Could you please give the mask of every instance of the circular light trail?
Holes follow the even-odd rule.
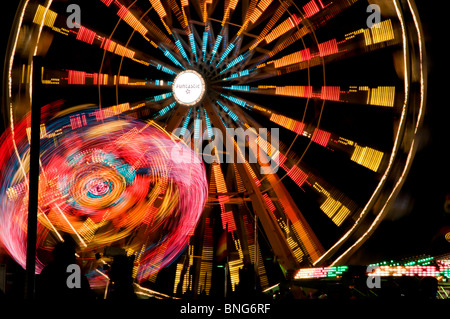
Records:
[[[123,117],[119,119],[114,117],[100,121],[91,118],[79,131],[66,131],[60,143],[56,144],[49,138],[43,138],[41,146],[41,166],[38,217],[38,247],[37,272],[41,271],[47,260],[45,252],[51,244],[62,240],[65,234],[71,234],[78,246],[78,254],[87,255],[102,251],[109,246],[119,246],[137,257],[136,268],[137,280],[142,281],[174,260],[187,245],[200,217],[208,194],[205,168],[202,162],[195,159],[196,155],[180,141],[174,139],[160,128],[132,118]],[[10,143],[3,143],[0,159],[2,173],[0,203],[0,240],[14,259],[21,265],[25,267],[27,229],[28,173],[16,168],[22,164],[16,160],[14,146]],[[26,134],[27,117],[22,123],[18,123],[15,133],[17,149],[20,153],[22,162],[29,161],[29,149]],[[70,117],[60,117],[46,124],[49,130],[63,130]],[[7,129],[0,141],[10,141],[11,131]]]

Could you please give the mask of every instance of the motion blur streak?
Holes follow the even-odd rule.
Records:
[[[155,272],[171,263],[186,247],[199,219],[208,195],[206,172],[204,165],[200,160],[192,161],[191,157],[197,156],[186,145],[155,125],[122,116],[99,120],[95,116],[95,110],[83,110],[82,116],[87,115],[82,126],[75,129],[71,126],[71,119],[78,114],[56,118],[47,123],[41,132],[41,166],[39,196],[37,274],[47,262],[48,251],[63,238],[63,234],[70,234],[78,244],[78,254],[89,259],[109,246],[120,246],[130,255],[135,255],[134,273],[139,282],[146,279]],[[0,164],[2,168],[0,204],[0,241],[11,255],[21,266],[25,267],[27,238],[29,144],[27,136],[29,117],[25,117],[14,129],[17,153],[13,144],[11,131],[7,130],[1,137]],[[176,153],[191,159],[173,161],[171,154],[174,147],[187,149]],[[88,276],[93,284],[100,273],[94,269]],[[26,176],[19,167],[20,163],[24,164]]]

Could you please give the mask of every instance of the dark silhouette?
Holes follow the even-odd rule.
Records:
[[[239,270],[239,283],[236,290],[236,295],[244,297],[254,297],[256,293],[255,286],[255,273],[253,265],[251,266],[245,265],[240,269]]]
[[[52,251],[53,261],[48,264],[37,278],[36,293],[37,299],[44,300],[90,300],[94,299],[94,294],[89,285],[87,278],[82,273],[80,279],[81,285],[80,289],[76,287],[70,288],[66,281],[72,273],[67,270],[69,265],[77,264],[76,263],[75,249],[76,245],[71,237],[64,237],[64,242],[57,244]]]
[[[134,291],[132,273],[134,260],[134,256],[129,257],[122,255],[118,255],[114,257],[114,259],[110,271],[110,279],[112,283],[111,295],[111,299],[116,300],[133,300],[137,298]]]
[[[421,279],[419,286],[419,293],[421,298],[427,300],[431,300],[436,299],[436,297],[438,290],[438,280],[434,277],[425,277]]]

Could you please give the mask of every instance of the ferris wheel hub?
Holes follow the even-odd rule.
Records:
[[[205,81],[200,73],[196,71],[192,70],[186,70],[179,73],[176,77],[173,82],[172,89],[173,95],[177,102],[182,105],[187,106],[195,106],[203,99],[206,89]]]

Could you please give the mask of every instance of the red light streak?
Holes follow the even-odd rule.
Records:
[[[312,141],[322,146],[326,147],[328,144],[331,134],[331,133],[322,130],[316,129],[315,129],[312,137]]]
[[[76,39],[92,45],[94,40],[97,35],[95,32],[88,29],[82,26],[80,26]]]

